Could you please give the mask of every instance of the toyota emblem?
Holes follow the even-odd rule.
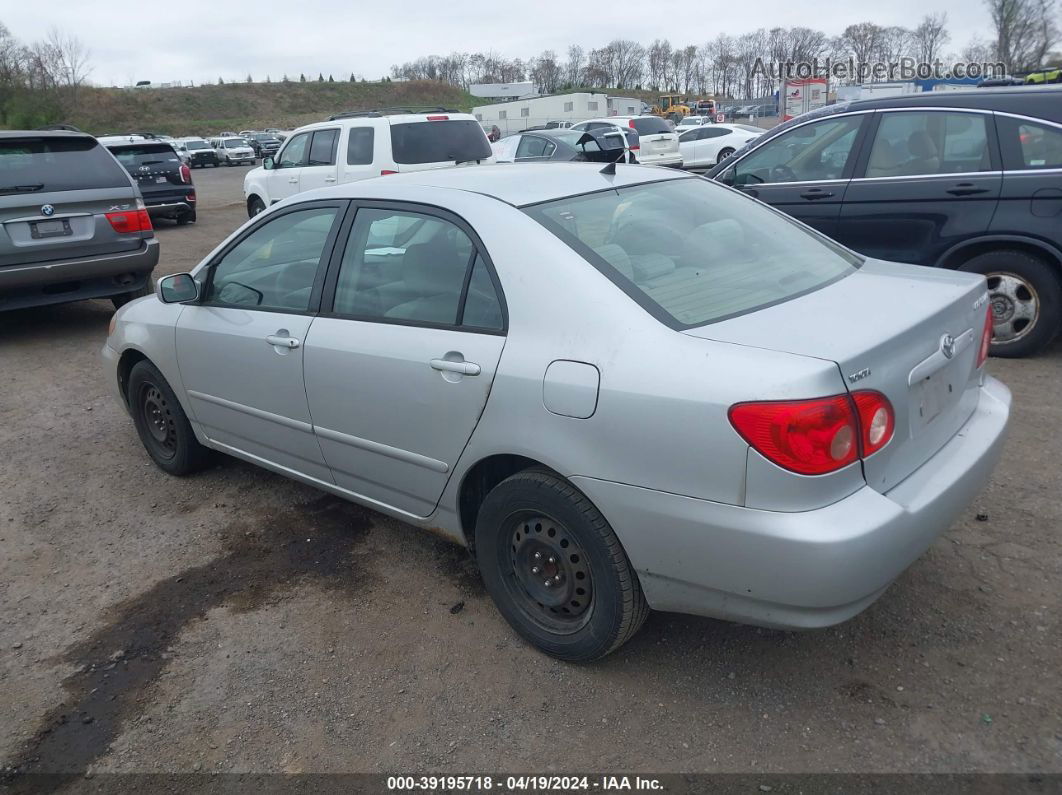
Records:
[[[50,217],[54,214],[55,210],[53,205],[49,204],[46,204],[41,207],[40,211],[42,215]]]
[[[944,356],[949,359],[952,358],[955,352],[955,346],[956,342],[954,337],[949,334],[945,334],[942,338],[940,344],[940,349]]]

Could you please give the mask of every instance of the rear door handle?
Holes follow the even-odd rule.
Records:
[[[976,188],[973,183],[959,183],[954,187],[946,191],[948,194],[956,196],[963,196],[980,194],[990,192],[985,188]]]
[[[835,194],[816,188],[815,189],[811,189],[800,194],[800,197],[809,200],[817,200],[831,197]]]
[[[297,177],[293,177],[288,180],[290,184],[296,184],[300,181]]]
[[[451,372],[471,376],[477,376],[481,373],[481,369],[479,365],[471,362],[459,361],[453,361],[442,359],[431,359],[430,366],[434,369],[440,371]]]
[[[335,177],[329,176],[331,177],[326,177],[324,181],[328,183],[332,183],[336,182],[336,177]]]
[[[301,343],[299,339],[288,336],[286,331],[282,331],[275,334],[268,335],[265,339],[267,343],[273,346],[281,347],[291,349],[295,349],[300,347]]]

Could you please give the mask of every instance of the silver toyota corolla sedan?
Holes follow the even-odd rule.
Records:
[[[409,173],[298,194],[245,223],[190,273],[160,279],[155,294],[120,309],[103,352],[108,377],[154,463],[176,476],[196,470],[212,450],[235,456],[418,525],[440,529],[473,551],[490,595],[515,630],[544,652],[569,660],[590,660],[616,649],[636,632],[651,607],[775,627],[812,628],[843,622],[868,606],[944,531],[984,485],[1001,451],[1011,401],[1008,389],[983,371],[992,329],[981,276],[865,259],[732,189],[679,172],[644,167],[568,163],[477,167]]]

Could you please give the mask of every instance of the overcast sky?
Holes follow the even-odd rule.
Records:
[[[550,47],[561,55],[574,42],[589,50],[616,38],[629,38],[647,44],[659,36],[679,45],[702,44],[722,31],[734,36],[761,27],[805,25],[836,35],[848,24],[869,20],[881,25],[916,26],[925,13],[947,11],[952,39],[945,51],[959,51],[971,38],[988,35],[989,18],[981,2],[896,0],[887,3],[856,0],[849,2],[770,0],[707,3],[702,0],[623,0],[580,2],[549,0],[527,3],[474,0],[352,0],[193,0],[186,2],[116,4],[81,0],[53,0],[45,4],[4,0],[0,20],[24,43],[42,38],[52,24],[76,35],[91,49],[92,81],[102,85],[127,85],[137,80],[214,82],[245,79],[249,71],[255,78],[324,74],[346,79],[353,72],[370,80],[385,75],[392,64],[429,54],[493,50],[508,57],[529,58]]]

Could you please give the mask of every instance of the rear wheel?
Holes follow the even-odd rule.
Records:
[[[176,221],[177,225],[184,225],[196,222],[197,218],[195,209],[177,216]]]
[[[198,470],[207,462],[209,451],[198,442],[188,420],[171,388],[157,368],[146,359],[133,366],[128,379],[127,400],[139,436],[152,461],[163,470],[172,475],[186,475]]]
[[[960,270],[983,274],[986,278],[993,321],[993,339],[991,350],[993,356],[1016,358],[1037,353],[1049,344],[1057,334],[1062,323],[1062,285],[1057,268],[1034,256],[1019,250],[996,250],[975,256],[960,266]]]
[[[150,274],[142,286],[131,292],[125,293],[111,297],[112,303],[116,310],[132,300],[153,294],[154,288]]]
[[[721,149],[717,155],[716,164],[720,163],[734,153],[734,149],[730,147],[725,147]]]
[[[614,532],[594,505],[580,492],[549,470],[535,468],[516,473],[489,492],[479,511],[475,530],[476,554],[485,584],[502,615],[521,636],[547,654],[570,661],[590,661],[610,653],[634,636],[650,611],[641,591],[639,581]]]

